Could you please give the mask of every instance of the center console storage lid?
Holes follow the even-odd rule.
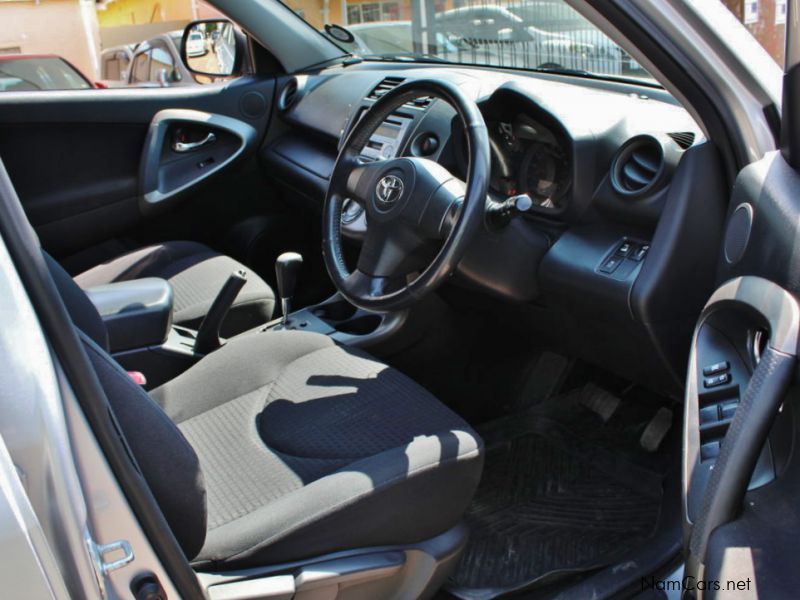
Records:
[[[166,280],[157,278],[145,278],[108,284],[89,288],[85,291],[100,314],[108,331],[109,345],[112,353],[120,351],[162,344],[166,339],[171,328],[173,301],[173,291],[171,286]]]

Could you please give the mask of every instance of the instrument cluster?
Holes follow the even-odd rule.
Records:
[[[494,193],[504,197],[508,197],[527,193],[537,207],[554,211],[565,209],[568,192],[571,186],[569,154],[557,136],[549,128],[527,115],[521,114],[509,121],[487,121],[492,152],[492,167],[490,188]]]

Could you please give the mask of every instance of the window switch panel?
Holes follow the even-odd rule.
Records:
[[[710,376],[725,372],[726,372],[730,369],[730,365],[728,361],[723,361],[705,366],[703,369],[703,376]]]

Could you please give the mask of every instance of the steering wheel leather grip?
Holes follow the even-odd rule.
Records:
[[[483,223],[490,171],[490,146],[486,126],[477,105],[456,86],[448,82],[424,79],[404,83],[383,95],[351,130],[337,158],[330,180],[323,211],[323,255],[327,270],[335,286],[348,301],[362,309],[385,312],[405,309],[437,288],[454,270],[466,251],[471,239]],[[465,131],[469,157],[466,182],[462,182],[437,163],[423,158],[405,157],[366,163],[358,157],[375,130],[397,109],[420,96],[430,96],[448,103],[455,111]],[[345,263],[341,233],[341,217],[343,202],[347,197],[365,207],[369,223],[356,268],[351,273]],[[442,244],[432,259],[427,260],[436,244]],[[420,272],[412,281],[407,280],[411,272]]]

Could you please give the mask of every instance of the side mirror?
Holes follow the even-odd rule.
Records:
[[[191,22],[184,30],[181,47],[181,56],[184,63],[189,70],[196,74],[214,77],[226,77],[237,74],[241,69],[241,64],[244,54],[244,43],[241,35],[235,29],[234,24],[227,20],[217,19],[210,19]]]

